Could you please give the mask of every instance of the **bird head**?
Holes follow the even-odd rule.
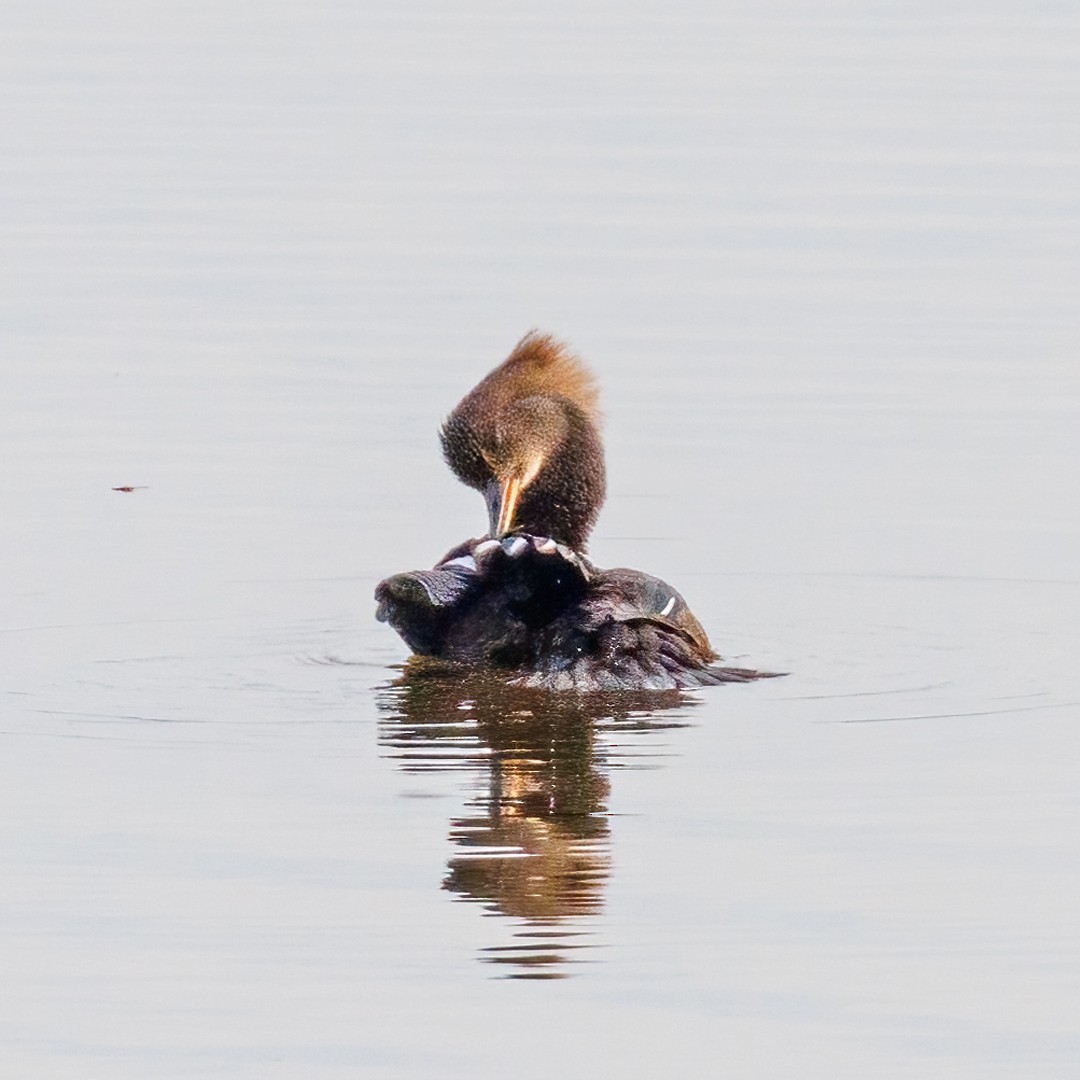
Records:
[[[441,433],[444,456],[458,478],[485,495],[491,536],[500,537],[517,529],[551,537],[575,549],[582,550],[605,496],[605,472],[602,444],[599,437],[595,385],[588,370],[560,344],[549,337],[533,333],[522,340],[508,358],[481,381],[449,415]]]

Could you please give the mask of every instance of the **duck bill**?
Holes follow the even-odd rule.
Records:
[[[500,481],[492,481],[485,491],[489,517],[489,524],[491,535],[496,538],[501,538],[512,531],[523,486],[518,478],[510,478]]]

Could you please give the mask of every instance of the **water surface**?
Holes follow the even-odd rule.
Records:
[[[1074,1077],[1080,1061],[1080,808],[1076,780],[1080,707],[1080,368],[1076,365],[1080,19],[1069,4],[575,5],[528,10],[492,4],[12,4],[0,47],[2,316],[0,754],[0,1064],[25,1077],[485,1077],[489,1076]],[[788,677],[657,701],[551,702],[403,681],[404,647],[373,615],[372,588],[386,574],[427,565],[484,524],[483,504],[442,466],[434,431],[452,404],[533,325],[569,338],[597,371],[603,390],[611,492],[590,553],[600,565],[633,565],[675,583],[726,656]]]

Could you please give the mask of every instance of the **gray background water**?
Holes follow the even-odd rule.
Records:
[[[0,1063],[6,1076],[87,1078],[156,1077],[1073,1077],[1080,1066],[1080,824],[1078,227],[1080,204],[1080,15],[1072,3],[422,3],[51,3],[9,2],[0,43],[2,345],[0,683]],[[483,505],[440,464],[434,431],[451,404],[533,325],[570,339],[601,378],[612,491],[591,554],[662,575],[683,591],[725,655],[792,672],[787,679],[702,693],[695,707],[532,716],[498,701],[422,700],[385,688],[405,650],[372,616],[376,580],[432,561],[483,526]]]

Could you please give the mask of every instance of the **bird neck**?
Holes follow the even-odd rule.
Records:
[[[583,551],[601,509],[606,493],[606,479],[602,444],[596,427],[584,413],[570,402],[564,402],[567,424],[565,436],[522,495],[517,517],[519,528],[537,535],[549,536],[576,551]]]

